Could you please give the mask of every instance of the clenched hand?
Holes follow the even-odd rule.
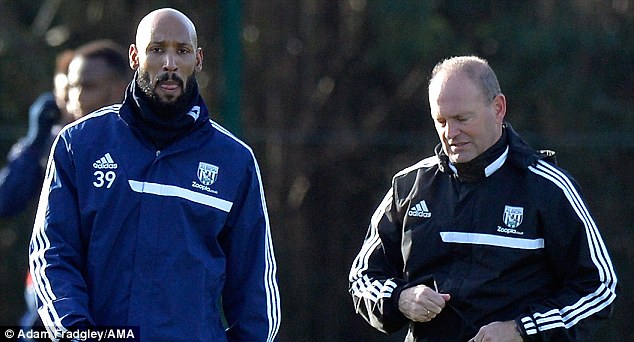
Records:
[[[403,290],[400,295],[398,303],[399,309],[408,319],[417,322],[428,322],[437,316],[443,309],[447,301],[450,300],[450,295],[436,292],[434,289],[424,285],[420,285]]]
[[[498,342],[496,341],[505,342],[522,342],[523,340],[520,334],[515,325],[515,321],[506,321],[504,322],[494,322],[484,326],[480,329],[476,336],[472,338],[469,342]]]

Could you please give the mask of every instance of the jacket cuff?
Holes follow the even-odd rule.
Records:
[[[384,327],[389,331],[396,331],[400,330],[403,326],[409,322],[409,321],[403,314],[400,310],[398,303],[401,293],[405,288],[401,282],[395,281],[398,285],[392,292],[391,296],[388,300],[384,301],[384,309],[383,313],[384,321]]]
[[[530,337],[527,331],[532,331],[536,332],[536,326],[534,320],[529,316],[524,316],[526,317],[521,317],[514,320],[516,329],[517,329],[523,341],[525,342],[535,340]],[[537,334],[535,333],[532,335],[537,336]]]

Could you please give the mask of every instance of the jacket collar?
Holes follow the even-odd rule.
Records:
[[[505,162],[507,158],[509,149],[508,144],[503,153],[492,162],[483,168],[482,172],[484,177],[488,177],[500,168]],[[455,164],[448,162],[448,167],[455,173],[453,174],[458,174],[458,169]]]
[[[502,137],[490,148],[472,161],[456,165],[449,162],[448,156],[444,152],[440,144],[436,146],[435,152],[439,159],[439,167],[442,172],[454,174],[461,181],[473,182],[478,181],[490,176],[507,162],[512,165],[519,168],[526,168],[531,165],[534,165],[539,160],[546,160],[554,164],[555,160],[553,151],[536,151],[531,147],[517,134],[509,123],[504,123],[504,128]]]

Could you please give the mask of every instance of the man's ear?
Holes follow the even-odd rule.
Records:
[[[129,63],[132,70],[137,70],[139,66],[139,63],[138,50],[135,44],[131,44],[129,48]]]
[[[196,49],[196,59],[195,70],[196,72],[200,72],[202,70],[203,60],[203,56],[204,58],[202,47],[201,49],[200,47]]]
[[[496,122],[500,123],[501,124],[504,120],[506,112],[506,99],[504,95],[500,94],[495,97],[493,101],[493,105],[495,109],[496,117]]]

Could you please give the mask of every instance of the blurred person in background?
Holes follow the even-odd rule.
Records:
[[[42,94],[29,109],[29,128],[26,136],[18,141],[12,148],[7,158],[7,163],[0,172],[0,218],[12,217],[24,211],[31,201],[38,196],[41,189],[46,161],[53,139],[63,126],[99,108],[122,101],[125,88],[130,75],[125,48],[109,40],[99,40],[82,45],[73,52],[65,51],[57,57],[54,81],[54,91]]]
[[[160,9],[147,14],[138,25],[136,39],[129,49],[129,66],[136,72],[126,91],[124,103],[99,110],[63,128],[53,146],[30,244],[30,268],[38,298],[38,312],[49,332],[58,338],[69,333],[107,326],[140,327],[140,341],[275,341],[280,323],[280,306],[275,260],[261,175],[253,150],[211,119],[199,91],[196,74],[202,70],[203,56],[194,25],[188,17],[175,9]]]
[[[533,150],[505,121],[506,101],[494,72],[485,60],[472,56],[448,58],[433,69],[429,87],[430,110],[440,141],[434,155],[396,174],[391,188],[375,212],[363,245],[351,268],[349,289],[356,309],[372,326],[384,332],[394,332],[409,324],[406,341],[571,341],[587,339],[611,313],[618,289],[616,275],[605,244],[573,178],[554,163],[554,154]]]
[[[54,91],[42,94],[29,109],[29,128],[26,136],[18,141],[11,150],[7,159],[8,163],[0,172],[0,217],[11,218],[25,211],[40,193],[43,180],[47,157],[54,139],[63,126],[98,108],[119,102],[123,99],[122,95],[130,75],[125,48],[109,40],[99,40],[82,45],[74,51],[67,50],[57,56],[54,80]],[[35,294],[30,273],[26,278],[25,295],[27,311],[21,318],[20,325],[26,329],[41,327],[36,309]]]
[[[13,145],[7,157],[7,163],[0,171],[0,218],[6,218],[13,217],[23,212],[32,201],[39,194],[44,176],[44,171],[50,147],[55,136],[64,125],[72,120],[66,109],[68,98],[67,75],[68,67],[73,57],[73,52],[68,50],[59,54],[56,59],[56,66],[54,76],[54,89],[39,96],[29,109],[28,113],[29,119],[29,127],[26,135]]]
[[[67,110],[74,119],[78,119],[96,110],[109,105],[121,102],[131,74],[127,61],[126,49],[111,40],[99,40],[87,44],[76,49],[74,57],[68,67],[68,99]]]

